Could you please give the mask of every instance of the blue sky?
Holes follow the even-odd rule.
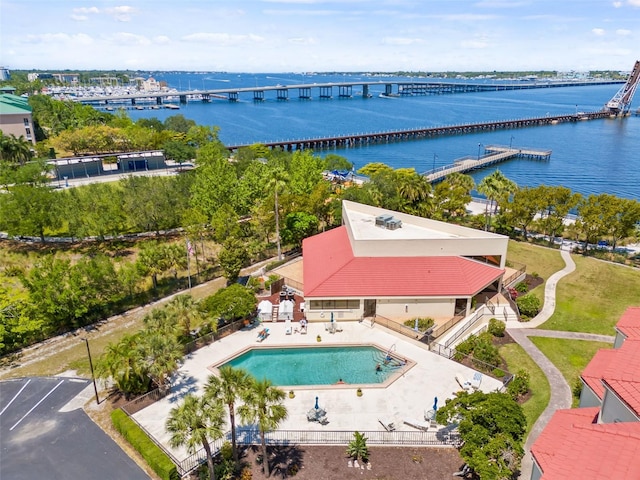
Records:
[[[366,71],[411,71],[574,70],[607,69],[629,71],[640,56],[640,0],[206,0],[0,0],[0,64],[12,69],[120,69],[255,72]]]

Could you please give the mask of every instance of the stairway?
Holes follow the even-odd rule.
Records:
[[[273,305],[272,308],[272,314],[271,318],[272,322],[276,322],[278,321],[279,309],[279,305]]]

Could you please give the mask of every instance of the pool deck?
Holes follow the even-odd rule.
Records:
[[[408,359],[411,364],[398,378],[384,386],[365,386],[361,397],[356,396],[356,385],[337,385],[307,388],[297,387],[282,387],[285,391],[294,390],[295,398],[285,397],[284,404],[288,410],[288,417],[279,428],[283,430],[358,430],[362,431],[383,430],[379,420],[386,423],[394,422],[398,430],[414,430],[403,423],[404,419],[423,420],[425,410],[431,409],[436,396],[440,406],[460,388],[455,378],[459,374],[466,380],[470,380],[476,371],[428,351],[425,345],[379,326],[371,327],[365,323],[353,322],[341,322],[342,331],[332,334],[325,330],[325,323],[309,323],[307,334],[285,334],[285,322],[267,322],[248,330],[241,330],[187,356],[172,383],[172,394],[133,415],[136,420],[177,458],[181,459],[187,456],[186,450],[181,448],[175,449],[168,446],[169,435],[165,430],[165,423],[171,409],[176,406],[187,393],[201,394],[214,365],[253,345],[268,346],[318,346],[316,338],[318,334],[322,337],[321,346],[352,344],[373,344],[388,349],[395,345],[393,352],[399,357]],[[320,407],[326,411],[329,423],[325,426],[307,420],[307,412],[314,407],[316,395]],[[494,391],[502,386],[502,382],[483,374],[480,390],[487,392]],[[269,336],[261,343],[256,342],[257,334],[263,327],[269,328]]]

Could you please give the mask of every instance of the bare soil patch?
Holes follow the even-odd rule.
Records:
[[[452,478],[454,472],[460,471],[464,462],[455,448],[445,447],[370,447],[370,455],[368,463],[354,465],[353,461],[345,454],[346,446],[304,446],[295,445],[270,448],[271,477],[266,477],[262,471],[262,466],[255,461],[260,453],[260,446],[251,447],[244,450],[242,461],[251,468],[254,480],[293,478],[297,480],[341,479],[412,480],[423,480]]]

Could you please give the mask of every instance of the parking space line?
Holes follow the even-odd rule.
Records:
[[[2,415],[13,402],[21,393],[31,381],[31,379],[28,379],[27,381],[22,387],[14,396],[4,408],[0,412],[0,416]]]
[[[11,431],[17,426],[36,408],[51,394],[63,383],[64,383],[64,380],[62,380],[39,401],[19,420],[9,429]]]

